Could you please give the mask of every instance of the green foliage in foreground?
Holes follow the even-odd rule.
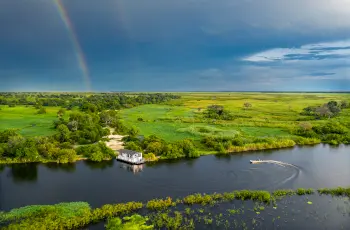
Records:
[[[40,229],[44,226],[49,229],[71,229],[84,226],[88,224],[90,220],[91,209],[88,203],[84,202],[74,202],[70,203],[62,203],[54,205],[36,205],[23,207],[18,209],[14,209],[7,213],[0,214],[0,226],[4,223],[11,223],[4,229]]]
[[[81,228],[89,224],[99,222],[103,220],[109,219],[106,227],[110,229],[121,229],[116,227],[125,226],[130,227],[130,229],[141,229],[139,228],[131,228],[131,226],[136,227],[142,226],[152,230],[151,226],[146,226],[147,220],[135,215],[132,217],[123,219],[115,218],[134,213],[144,208],[151,211],[158,210],[167,210],[171,207],[181,203],[185,205],[192,205],[196,204],[203,205],[211,205],[220,202],[228,202],[234,200],[249,200],[256,201],[260,204],[268,204],[275,201],[276,198],[283,198],[284,196],[301,195],[310,195],[314,193],[314,189],[304,189],[300,188],[296,190],[277,190],[272,193],[265,191],[244,190],[225,193],[203,194],[193,194],[173,202],[171,198],[163,199],[154,199],[144,204],[139,202],[132,202],[116,204],[113,205],[109,204],[103,205],[101,208],[91,209],[88,203],[82,202],[62,203],[54,205],[33,205],[11,210],[12,211],[0,213],[0,227],[7,229],[41,229],[43,225],[48,229],[72,229]],[[155,227],[164,227],[174,229],[178,229],[179,225],[184,220],[187,228],[193,228],[193,222],[184,219],[180,212],[170,217],[167,212],[154,216],[153,221]],[[317,190],[320,195],[346,196],[350,197],[350,188],[341,188],[321,189]],[[261,205],[259,205],[253,209],[258,212],[264,209]],[[191,211],[186,209],[188,213]]]
[[[153,229],[153,225],[146,225],[146,223],[148,220],[149,219],[136,214],[129,217],[124,217],[123,219],[117,218],[119,217],[109,219],[106,225],[105,226],[107,230],[144,230]]]

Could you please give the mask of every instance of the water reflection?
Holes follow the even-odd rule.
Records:
[[[76,170],[76,164],[74,163],[61,164],[53,163],[48,163],[44,165],[47,167],[45,168],[47,168],[51,171],[60,171],[71,172],[75,172]]]
[[[2,172],[4,170],[6,166],[4,164],[0,164],[0,172]]]
[[[38,164],[34,163],[29,163],[31,164],[13,164],[9,167],[11,167],[11,169],[7,176],[10,177],[12,177],[14,182],[35,182],[37,181],[38,171]]]
[[[89,167],[89,168],[93,170],[96,169],[104,169],[113,167],[114,163],[114,160],[110,160],[108,161],[95,162],[91,161],[84,161],[84,164]]]
[[[120,163],[120,168],[122,168],[126,170],[134,173],[135,174],[139,173],[143,171],[143,167],[145,167],[141,164],[142,165],[132,165],[124,163]]]

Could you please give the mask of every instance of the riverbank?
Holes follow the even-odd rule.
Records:
[[[225,152],[221,152],[210,150],[204,151],[206,150],[200,150],[198,151],[200,155],[199,157],[203,156],[212,155],[230,155],[246,153],[257,151],[272,150],[279,150],[298,147],[302,147],[315,146],[319,144],[326,145],[326,143],[307,144],[303,145],[299,145],[295,143],[293,145],[289,145],[276,147],[274,145],[270,146],[266,145],[258,145],[258,147],[254,146],[247,147],[243,147],[237,146],[229,152],[229,151]],[[65,164],[60,161],[40,158],[36,160],[31,160],[13,159],[8,158],[4,159],[0,159],[0,164],[7,164],[30,163],[52,163]],[[147,158],[147,154],[144,154],[144,158],[145,162],[156,162],[163,161],[174,160],[174,158],[170,158],[163,156],[156,156]],[[64,163],[75,163],[75,162],[89,160],[87,157],[82,156],[78,156],[74,161]],[[110,161],[116,159],[114,158],[110,159],[104,159],[104,161]],[[181,158],[175,158],[176,159],[192,159],[190,158],[183,157]],[[115,156],[117,158],[117,152]],[[121,136],[120,134],[116,136]],[[342,144],[338,146],[345,145]]]
[[[211,225],[215,219],[216,226],[220,226],[220,223],[231,216],[236,216],[240,218],[244,216],[252,216],[248,219],[254,218],[253,224],[261,218],[265,218],[276,215],[276,219],[283,218],[284,222],[289,222],[293,225],[292,216],[294,221],[301,216],[296,213],[287,216],[285,208],[290,204],[283,201],[288,197],[305,197],[305,199],[297,200],[303,206],[308,205],[312,207],[313,201],[321,203],[323,200],[316,199],[317,195],[324,196],[350,197],[350,188],[339,188],[321,189],[316,190],[299,188],[295,190],[277,190],[273,192],[265,191],[244,190],[222,193],[202,194],[198,193],[175,199],[170,197],[159,199],[155,199],[144,202],[132,202],[113,204],[106,204],[101,207],[92,209],[88,203],[84,202],[80,202],[62,203],[54,205],[35,205],[14,209],[8,212],[0,213],[0,225],[5,229],[38,229],[44,226],[48,229],[57,229],[57,225],[61,228],[68,229],[84,228],[94,223],[104,222],[107,218],[120,217],[140,213],[147,214],[150,218],[147,222],[159,228],[165,227],[168,229],[194,229],[196,224],[202,221],[207,225]],[[220,207],[230,207],[233,203],[233,208],[225,210],[220,209]],[[174,212],[175,215],[169,215],[169,212]],[[198,215],[202,215],[202,218],[198,218]],[[331,204],[327,202],[329,208]],[[247,204],[248,208],[243,207]]]

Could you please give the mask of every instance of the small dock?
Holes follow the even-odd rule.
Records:
[[[116,159],[123,162],[134,165],[140,165],[145,163],[144,159],[142,157],[142,153],[130,150],[124,149],[120,149],[122,150],[118,150],[119,153]]]

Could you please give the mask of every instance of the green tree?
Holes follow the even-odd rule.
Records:
[[[56,156],[55,156],[57,160],[61,163],[75,162],[73,161],[75,161],[77,157],[76,152],[74,149],[63,149],[59,150],[59,151]]]
[[[198,151],[196,149],[192,140],[188,139],[183,140],[181,143],[180,143],[182,147],[183,151],[183,153],[184,153],[186,157],[193,158],[198,157],[200,156]]]
[[[128,135],[131,137],[135,137],[139,134],[139,130],[135,127],[134,126],[130,128],[128,132]]]
[[[7,144],[7,154],[11,157],[16,157],[17,153],[17,149],[19,149],[23,147],[25,140],[26,139],[21,136],[11,136],[8,141]]]
[[[147,153],[154,153],[156,155],[161,155],[161,154],[163,151],[163,143],[158,141],[154,141],[156,142],[151,142],[147,145],[146,150]]]
[[[62,118],[65,114],[66,110],[63,108],[59,109],[59,111],[57,112],[57,116],[60,118]]]
[[[0,131],[0,143],[7,143],[9,141],[10,137],[16,136],[20,136],[20,134],[18,134],[18,130],[14,129],[7,129],[3,131]]]
[[[350,106],[348,101],[341,101],[341,107],[342,109],[349,108]]]
[[[44,107],[40,107],[40,108],[37,113],[38,114],[46,114],[47,112],[45,108]]]
[[[125,149],[127,149],[135,151],[142,152],[142,149],[140,145],[138,144],[136,143],[138,142],[130,141],[132,142],[127,142],[125,146],[124,145]]]
[[[58,134],[56,136],[58,141],[63,142],[68,142],[70,139],[70,133],[71,133],[67,126],[63,124],[62,124],[57,127]]]
[[[247,109],[251,108],[252,106],[252,104],[248,102],[245,102],[244,104],[244,108]]]
[[[302,130],[305,131],[310,131],[312,128],[312,124],[308,122],[303,122],[299,124],[300,128],[304,129]]]

